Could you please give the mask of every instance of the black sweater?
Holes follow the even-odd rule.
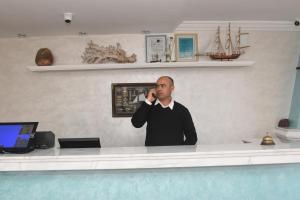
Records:
[[[190,113],[186,107],[175,101],[174,104],[173,111],[169,107],[163,108],[160,104],[154,105],[154,102],[151,106],[144,102],[142,104],[132,117],[131,121],[134,127],[139,128],[143,126],[147,121],[146,137],[145,146],[155,146],[178,145],[192,145],[196,144],[197,140],[197,136],[193,122]]]

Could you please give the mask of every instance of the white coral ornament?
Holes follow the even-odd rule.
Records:
[[[122,49],[120,44],[118,43],[117,42],[116,46],[110,45],[108,47],[100,46],[90,41],[85,49],[82,56],[81,56],[83,60],[81,61],[84,63],[90,64],[109,63],[132,63],[136,62],[136,54],[132,54],[131,56],[127,57],[126,56],[126,52]]]

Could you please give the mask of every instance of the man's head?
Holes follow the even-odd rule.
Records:
[[[171,97],[171,95],[174,89],[174,82],[172,78],[168,76],[163,76],[159,78],[156,83],[156,93],[157,97],[159,100],[163,100]]]

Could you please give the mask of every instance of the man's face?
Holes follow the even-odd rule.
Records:
[[[162,77],[158,79],[156,83],[156,94],[158,99],[161,100],[162,100],[171,96],[172,91],[174,90],[174,86],[172,84],[171,80],[169,78],[165,77]]]

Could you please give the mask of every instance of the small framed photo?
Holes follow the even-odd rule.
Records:
[[[115,117],[131,117],[140,106],[146,99],[146,95],[147,95],[149,90],[156,87],[156,83],[112,83],[112,116]]]
[[[198,34],[194,33],[189,33],[185,34],[175,34],[175,51],[176,61],[197,61],[198,59],[197,52],[198,54]]]
[[[147,35],[145,36],[146,56],[146,61],[147,63],[156,62],[164,62],[166,61],[166,57],[165,55],[167,43],[166,35]]]

